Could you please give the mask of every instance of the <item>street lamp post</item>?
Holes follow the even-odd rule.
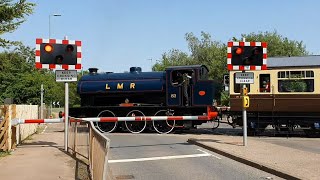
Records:
[[[44,118],[43,113],[43,101],[44,97],[43,99],[44,93],[43,84],[41,84],[41,98],[40,113],[40,118],[42,119]],[[49,15],[49,38],[50,40],[51,32],[51,16],[61,16],[61,14],[53,14]],[[51,114],[51,107],[50,109],[50,116]]]
[[[53,14],[49,15],[49,38],[50,40],[51,32],[51,16],[61,16],[61,14]]]
[[[150,60],[151,66],[151,72],[152,70],[152,60],[154,59],[150,58],[146,60]]]

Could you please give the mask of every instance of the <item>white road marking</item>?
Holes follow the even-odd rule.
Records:
[[[203,150],[199,149],[197,149],[197,150],[202,152],[206,154],[210,154],[209,155],[218,159],[222,159],[221,158],[217,156]]]
[[[43,134],[47,128],[47,126],[45,126],[44,130],[39,134]]]
[[[113,163],[128,162],[132,162],[149,161],[160,160],[177,159],[187,158],[198,157],[203,157],[212,156],[218,159],[222,159],[220,158],[202,150],[198,149],[196,150],[198,150],[205,153],[199,154],[184,155],[168,156],[155,157],[145,158],[128,159],[112,160],[108,160],[108,163]]]

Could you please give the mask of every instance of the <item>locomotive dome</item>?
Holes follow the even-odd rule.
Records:
[[[130,73],[138,73],[142,72],[142,68],[140,67],[130,67]]]

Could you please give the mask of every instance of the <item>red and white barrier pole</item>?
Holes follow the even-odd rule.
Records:
[[[91,122],[112,122],[131,121],[161,121],[180,120],[211,120],[211,117],[207,116],[137,116],[135,117],[103,117],[85,118],[69,118],[72,120],[93,121]]]
[[[50,119],[20,119],[17,118],[13,119],[11,123],[12,125],[12,126],[20,124],[35,123],[60,123],[64,122],[64,118]]]
[[[212,115],[212,113],[208,116],[144,116],[124,117],[99,117],[79,118],[69,117],[70,122],[82,121],[103,122],[109,122],[138,121],[163,121],[178,120],[176,121],[183,120],[206,120],[208,121],[213,119],[217,114],[217,112],[213,113]],[[60,123],[64,122],[64,118],[59,118],[55,119],[13,119],[12,121],[12,125],[31,123]]]

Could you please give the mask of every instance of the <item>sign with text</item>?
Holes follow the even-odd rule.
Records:
[[[77,70],[56,70],[56,82],[72,82],[77,81]]]
[[[249,72],[241,73],[243,72],[238,72],[234,74],[236,75],[235,76],[236,84],[253,84],[254,82],[254,74],[253,72]]]

